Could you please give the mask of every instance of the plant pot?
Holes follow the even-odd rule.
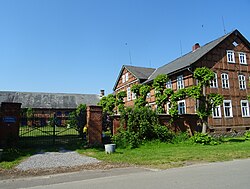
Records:
[[[115,146],[117,145],[113,144],[106,144],[105,146],[105,150],[106,154],[110,154],[115,152]]]

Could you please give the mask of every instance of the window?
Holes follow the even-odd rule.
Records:
[[[239,88],[242,90],[246,89],[246,80],[244,75],[240,75],[238,76],[239,84]]]
[[[222,73],[221,76],[222,84],[222,88],[229,88],[229,78],[227,73]]]
[[[128,81],[129,80],[129,76],[127,72],[125,75],[125,81]]]
[[[130,101],[131,99],[131,91],[129,86],[127,89],[127,101]]]
[[[183,101],[179,101],[178,104],[178,113],[181,114],[185,114],[186,112],[185,100],[181,100]]]
[[[150,98],[151,96],[150,91],[148,94],[147,92],[146,98]]]
[[[240,52],[239,55],[239,60],[240,64],[247,64],[246,59],[246,53],[244,53]]]
[[[223,101],[224,111],[224,116],[227,117],[233,117],[232,107],[231,100],[225,100]]]
[[[169,114],[169,110],[171,109],[171,105],[170,102],[167,102],[166,106],[167,110],[166,108],[166,114]]]
[[[125,81],[125,75],[122,75],[122,83],[126,82]]]
[[[213,108],[212,111],[212,117],[215,118],[220,118],[221,116],[221,107],[219,106],[217,106]]]
[[[132,92],[132,98],[133,100],[136,99],[136,93]]]
[[[248,100],[241,100],[241,109],[242,117],[250,117],[249,107],[249,103]]]
[[[217,74],[218,73],[214,73],[215,76],[213,80],[210,81],[210,87],[213,88],[218,88]]]
[[[166,88],[167,88],[171,89],[172,87],[172,83],[170,79],[166,84]]]
[[[177,77],[177,89],[181,89],[184,88],[183,75],[181,75]]]
[[[230,63],[235,63],[234,51],[228,50],[227,53],[227,62]]]

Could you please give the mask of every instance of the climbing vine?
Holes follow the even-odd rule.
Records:
[[[132,85],[131,91],[136,94],[135,106],[139,107],[143,107],[146,106],[147,103],[146,99],[147,95],[150,91],[150,86],[146,85],[136,84],[133,86]]]

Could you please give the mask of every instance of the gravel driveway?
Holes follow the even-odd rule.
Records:
[[[21,163],[15,168],[22,171],[23,171],[35,169],[46,169],[64,167],[72,167],[84,165],[89,164],[99,163],[100,161],[94,158],[93,158],[78,154],[77,152],[71,151],[62,150],[58,152],[41,152],[28,158],[28,159]]]

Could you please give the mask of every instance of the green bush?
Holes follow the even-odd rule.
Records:
[[[246,140],[250,140],[250,131],[246,131],[248,132],[245,132],[244,137],[245,135]]]
[[[174,133],[169,131],[169,130],[166,126],[157,124],[157,125],[154,126],[154,138],[160,140],[162,142],[170,142],[175,136],[175,134]]]
[[[120,129],[116,135],[112,138],[113,142],[117,144],[118,147],[124,148],[126,147],[135,148],[137,147],[145,141],[159,140],[163,142],[169,141],[173,138],[173,134],[169,131],[167,127],[159,124],[157,116],[155,112],[148,107],[135,107],[133,108],[128,108],[124,111],[122,113],[121,117],[123,118],[122,123],[126,123],[126,129]]]
[[[198,132],[194,134],[195,135],[191,137],[191,140],[195,143],[206,145],[217,145],[218,143],[215,138],[214,138],[206,133],[207,134],[202,133],[198,133]]]
[[[180,143],[187,142],[190,138],[189,134],[186,132],[179,132],[181,133],[176,133],[171,141],[172,143],[176,144]]]

